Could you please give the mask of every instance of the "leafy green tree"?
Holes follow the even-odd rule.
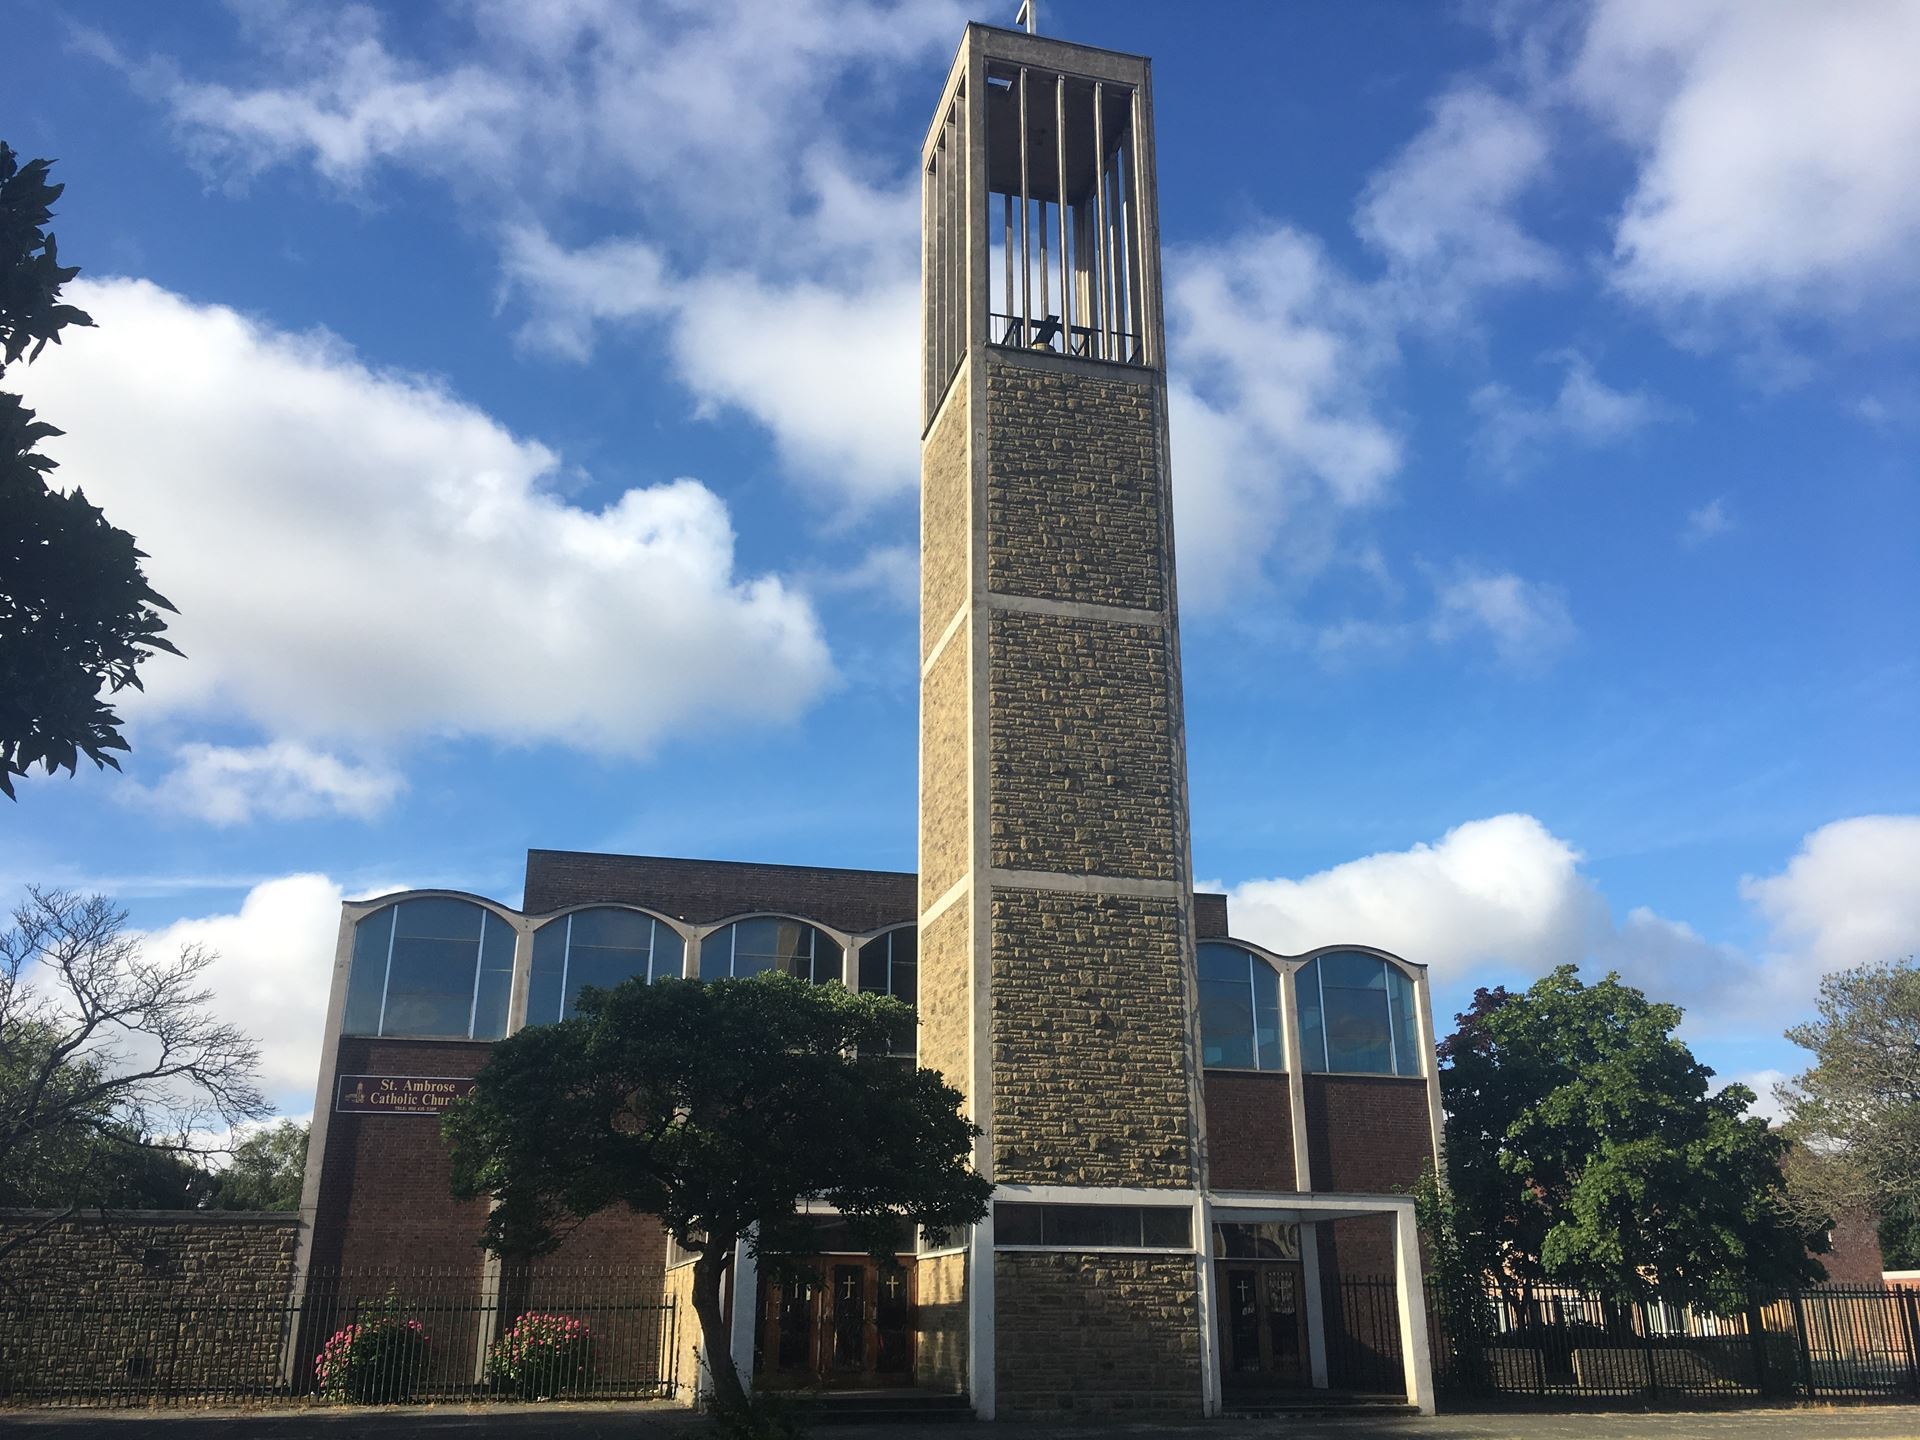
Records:
[[[13,780],[36,764],[73,773],[82,754],[99,766],[120,767],[113,752],[127,750],[119,716],[103,697],[141,684],[136,668],[154,649],[180,653],[162,634],[170,604],[147,584],[133,536],[111,525],[79,488],[63,493],[48,482],[56,463],[36,450],[41,441],[62,432],[37,418],[16,394],[0,393],[0,794],[14,796]],[[30,363],[69,326],[91,326],[91,317],[58,297],[79,268],[58,263],[56,237],[46,229],[63,185],[48,183],[49,161],[19,163],[11,148],[0,142],[0,375],[18,361]]]
[[[253,1211],[291,1211],[299,1208],[308,1151],[309,1127],[284,1119],[276,1125],[250,1135],[235,1146],[227,1166],[218,1172],[211,1203],[216,1209]]]
[[[1660,1299],[1733,1310],[1750,1287],[1772,1287],[1823,1276],[1807,1253],[1808,1231],[1785,1211],[1781,1162],[1787,1145],[1761,1118],[1745,1114],[1755,1095],[1737,1083],[1710,1094],[1711,1071],[1673,1033],[1683,1013],[1673,1005],[1656,1004],[1612,974],[1587,987],[1573,966],[1562,966],[1522,993],[1481,989],[1440,1048],[1449,1182],[1460,1207],[1463,1244],[1490,1266],[1495,1282],[1524,1292],[1546,1281],[1584,1286],[1621,1301]]]
[[[891,1255],[915,1224],[944,1231],[982,1217],[992,1186],[968,1167],[976,1130],[959,1112],[960,1095],[934,1073],[887,1058],[888,1040],[906,1008],[892,1000],[769,973],[751,980],[627,982],[606,992],[584,991],[576,1018],[523,1030],[495,1046],[471,1097],[454,1105],[446,1119],[456,1196],[494,1200],[482,1243],[515,1258],[548,1251],[577,1220],[619,1205],[659,1217],[678,1244],[694,1255],[691,1298],[704,1333],[719,1409],[736,1417],[750,1408],[724,1339],[720,1289],[739,1241],[756,1255],[805,1254],[812,1242],[795,1209],[809,1198],[833,1205],[877,1255]]]
[[[1899,1237],[1912,1231],[1920,1208],[1920,967],[1912,960],[1867,964],[1822,978],[1815,1019],[1787,1030],[1787,1039],[1812,1052],[1815,1064],[1776,1092],[1784,1111],[1784,1131],[1794,1145],[1788,1168],[1791,1193],[1804,1218],[1883,1216],[1883,1229],[1909,1254],[1914,1247]]]

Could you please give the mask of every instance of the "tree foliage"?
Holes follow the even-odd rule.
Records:
[[[891,1255],[916,1224],[940,1230],[963,1226],[983,1216],[991,1186],[968,1168],[976,1129],[959,1113],[959,1095],[930,1070],[916,1070],[886,1056],[888,1037],[906,1008],[894,1000],[770,974],[747,980],[628,982],[606,992],[583,991],[577,1018],[522,1030],[495,1046],[472,1094],[446,1117],[456,1196],[493,1198],[483,1244],[508,1256],[546,1252],[579,1220],[616,1205],[659,1217],[678,1244],[694,1254],[693,1303],[706,1336],[722,1336],[721,1283],[739,1241],[757,1255],[806,1254],[812,1241],[796,1209],[806,1199],[831,1203],[877,1255]],[[738,1413],[747,1401],[723,1339],[707,1350],[722,1410]]]
[[[291,1211],[299,1208],[308,1153],[309,1127],[284,1118],[277,1124],[249,1135],[235,1146],[227,1164],[213,1175],[209,1204],[216,1209],[250,1211]]]
[[[1920,1203],[1920,967],[1911,960],[1871,964],[1827,975],[1821,982],[1815,1019],[1787,1030],[1787,1039],[1812,1052],[1815,1064],[1777,1092],[1785,1113],[1784,1129],[1794,1146],[1788,1165],[1791,1195],[1804,1218],[1884,1216],[1890,1236],[1907,1249]]]
[[[1785,1212],[1781,1163],[1787,1143],[1747,1110],[1755,1095],[1737,1083],[1710,1094],[1712,1074],[1673,1033],[1683,1013],[1675,1006],[1653,1003],[1611,974],[1592,987],[1581,982],[1574,966],[1562,966],[1522,993],[1482,988],[1440,1049],[1450,1185],[1459,1205],[1465,1244],[1503,1285],[1525,1288],[1546,1281],[1584,1286],[1621,1300],[1663,1299],[1732,1309],[1747,1291],[1821,1277],[1820,1267],[1806,1254],[1807,1230]]]
[[[141,684],[136,667],[153,650],[181,653],[162,634],[171,604],[147,584],[133,536],[111,525],[79,488],[63,493],[49,482],[56,464],[36,447],[61,431],[41,420],[15,394],[0,392],[0,794],[14,796],[13,780],[36,764],[73,773],[82,754],[99,766],[119,766],[114,752],[127,750],[119,716],[104,697]],[[0,142],[0,375],[17,362],[31,363],[67,326],[91,326],[89,315],[58,297],[79,268],[59,264],[56,237],[46,228],[63,186],[48,181],[50,161],[19,163],[12,149]]]
[[[85,1205],[203,1203],[207,1182],[191,1162],[217,1143],[203,1138],[268,1113],[256,1083],[259,1050],[249,1036],[211,1015],[202,976],[216,955],[193,945],[170,958],[150,958],[121,911],[104,898],[31,887],[0,940],[0,1198],[7,1203],[69,1208]]]

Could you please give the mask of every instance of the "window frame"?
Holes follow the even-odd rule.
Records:
[[[369,910],[353,921],[354,945],[350,951],[347,990],[351,991],[360,927],[391,911],[392,917],[387,928],[385,952],[381,962],[380,1003],[374,1031],[349,1031],[343,1007],[340,1035],[356,1038],[427,1040],[493,1044],[513,1032],[513,990],[517,978],[521,929],[487,902],[466,895],[446,892],[430,892],[405,896]],[[390,1031],[386,1029],[395,952],[399,940],[430,937],[400,937],[400,911],[408,904],[427,901],[449,901],[467,906],[481,913],[479,931],[473,941],[474,955],[467,1028],[464,1034],[439,1034],[415,1031]],[[477,1037],[478,1002],[482,987],[490,919],[503,927],[509,939],[507,1003],[500,1036]]]
[[[1302,1075],[1362,1076],[1424,1082],[1429,1079],[1430,1062],[1418,1053],[1421,1030],[1417,977],[1395,958],[1367,948],[1348,945],[1326,947],[1301,958],[1289,975],[1293,985],[1296,1026],[1302,1035],[1300,1060]],[[1330,1049],[1327,1038],[1324,972],[1319,963],[1332,956],[1353,956],[1375,961],[1382,967],[1384,982],[1381,991],[1390,1068],[1382,1070],[1334,1069],[1330,1064]],[[1409,1025],[1415,1052],[1410,1058],[1415,1067],[1411,1072],[1400,1070],[1399,1040],[1394,1027],[1392,987],[1395,974],[1408,986]],[[1300,997],[1301,975],[1308,968],[1313,968],[1321,1066],[1312,1067],[1310,1048],[1305,1040],[1306,1024]]]
[[[1237,952],[1248,960],[1247,989],[1248,1013],[1251,1018],[1250,1038],[1254,1064],[1247,1066],[1207,1063],[1204,999],[1199,1010],[1201,1072],[1214,1071],[1239,1074],[1291,1074],[1286,1018],[1288,972],[1284,963],[1261,954],[1245,943],[1227,938],[1211,938],[1197,942],[1195,972],[1196,994],[1202,984],[1208,983],[1200,972],[1200,950],[1210,947]],[[1264,965],[1274,978],[1275,994],[1276,1045],[1280,1053],[1278,1065],[1266,1066],[1260,1063],[1260,1008],[1254,967]]]
[[[758,920],[792,923],[805,927],[815,938],[809,957],[808,982],[814,984],[839,983],[845,986],[846,970],[850,942],[821,924],[802,916],[779,912],[751,912],[723,920],[698,935],[698,979],[702,981],[741,978],[736,973],[738,928],[743,924]],[[818,937],[826,937],[840,957],[837,972],[824,979],[813,979],[820,963]],[[724,974],[710,972],[708,965],[708,945],[722,932],[730,935]],[[791,974],[784,964],[768,968]],[[858,952],[856,947],[853,951],[856,961]],[[764,969],[754,974],[768,973]]]
[[[1021,1199],[997,1200],[993,1202],[993,1250],[1020,1253],[1134,1254],[1195,1254],[1199,1249],[1194,1240],[1195,1228],[1192,1205],[1051,1201]],[[1141,1239],[1137,1244],[1085,1244],[1045,1239],[1049,1214],[1077,1210],[1133,1211],[1137,1217]],[[1149,1243],[1146,1238],[1146,1214],[1149,1210],[1182,1216],[1186,1224],[1186,1241],[1177,1245]],[[1039,1242],[1010,1242],[1001,1238],[1000,1217],[1009,1209],[1037,1212],[1042,1235]]]
[[[572,930],[575,917],[582,914],[607,911],[644,917],[650,924],[645,975],[648,986],[668,978],[684,978],[689,947],[688,937],[676,926],[659,914],[643,906],[596,903],[574,907],[560,914],[550,916],[529,932],[528,987],[527,1005],[530,1011],[538,960],[536,952],[540,936],[555,925],[563,925],[558,1012],[552,1020],[536,1019],[530,1014],[523,1016],[522,1025],[557,1023],[568,1018],[568,982],[572,957]],[[663,929],[680,943],[680,961],[677,971],[670,976],[657,973],[658,938]]]
[[[909,1059],[918,1064],[920,1039],[918,1018],[919,970],[918,922],[910,921],[891,926],[847,947],[851,954],[856,993],[877,993],[896,999],[900,998],[894,992],[894,936],[903,933],[914,935],[914,946],[915,994],[910,1006],[914,1013],[913,1042],[911,1052],[889,1048],[887,1053],[891,1058]],[[867,946],[886,943],[886,989],[869,991],[862,982],[862,966]]]

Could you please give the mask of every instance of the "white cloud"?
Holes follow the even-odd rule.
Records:
[[[642,754],[667,736],[728,722],[781,723],[803,711],[831,680],[832,667],[811,605],[777,577],[736,575],[730,519],[720,498],[691,478],[628,491],[596,512],[554,496],[558,457],[425,379],[372,370],[327,336],[281,334],[223,308],[196,305],[144,281],[107,281],[71,287],[100,325],[50,352],[24,377],[30,400],[69,433],[49,443],[65,483],[79,485],[150,552],[149,577],[182,611],[169,632],[189,658],[158,658],[142,670],[148,687],[133,714],[243,717],[277,740],[364,746],[413,737],[462,734]]]
[[[255,747],[231,747],[189,742],[177,748],[175,768],[155,787],[130,787],[144,802],[171,813],[222,825],[244,824],[261,815],[283,820],[336,814],[368,820],[385,811],[406,785],[398,772],[382,764],[357,764],[297,742],[281,741]]]
[[[1781,873],[1742,880],[1741,891],[1771,925],[1776,964],[1800,971],[1803,988],[1811,994],[1813,978],[1822,973],[1868,963],[1905,959],[1920,952],[1920,815],[1867,815],[1833,822],[1809,834]]]
[[[1652,424],[1675,415],[1670,406],[1644,391],[1622,391],[1608,386],[1595,375],[1589,361],[1576,353],[1558,357],[1565,368],[1560,387],[1553,399],[1544,405],[1528,403],[1503,384],[1489,383],[1474,393],[1471,403],[1479,422],[1474,448],[1484,463],[1507,478],[1516,478],[1552,460],[1556,454],[1570,447],[1593,450],[1624,442]]]
[[[1427,127],[1371,178],[1356,211],[1355,226],[1360,236],[1386,257],[1408,316],[1429,325],[1457,323],[1479,293],[1494,288],[1545,283],[1559,277],[1562,267],[1550,248],[1523,229],[1513,214],[1523,195],[1547,174],[1550,144],[1541,119],[1521,106],[1479,87],[1461,87],[1439,98]]]
[[[1725,1089],[1728,1084],[1743,1084],[1755,1093],[1756,1099],[1747,1110],[1748,1114],[1763,1118],[1773,1125],[1779,1125],[1784,1119],[1784,1111],[1775,1094],[1776,1087],[1786,1082],[1789,1077],[1780,1069],[1767,1068],[1727,1077],[1720,1077],[1721,1082],[1714,1091]]]
[[[1263,561],[1279,549],[1295,579],[1310,578],[1333,560],[1341,516],[1383,503],[1403,459],[1400,438],[1376,413],[1375,384],[1395,353],[1387,309],[1378,295],[1344,275],[1312,238],[1285,226],[1255,230],[1221,246],[1183,250],[1170,265],[1167,301],[1173,366],[1170,408],[1183,603],[1201,609],[1219,606],[1261,580]]]
[[[1430,636],[1443,644],[1478,635],[1491,641],[1500,660],[1510,665],[1523,668],[1544,662],[1569,646],[1578,634],[1563,595],[1557,588],[1507,572],[1494,573],[1465,569],[1437,584],[1435,610],[1429,625]]]
[[[203,978],[212,991],[211,1009],[223,1019],[236,1024],[261,1043],[263,1090],[289,1114],[310,1106],[317,1073],[339,923],[342,889],[323,874],[294,874],[253,886],[235,913],[183,919],[146,935],[146,951],[155,958],[175,956],[183,945],[199,943],[217,952],[219,958]]]
[[[1692,0],[1598,0],[1570,73],[1570,92],[1636,150],[1641,166],[1614,235],[1613,278],[1625,294],[1685,319],[1704,311],[1745,324],[1755,312],[1895,315],[1911,327],[1911,304],[1920,293],[1911,259],[1920,236],[1920,92],[1912,81],[1920,45],[1920,7],[1893,0]]]
[[[1725,497],[1720,495],[1689,513],[1682,535],[1682,542],[1689,547],[1696,547],[1725,533],[1732,524]]]

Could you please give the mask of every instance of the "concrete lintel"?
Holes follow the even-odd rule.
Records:
[[[1116,606],[1090,602],[1076,602],[989,592],[984,599],[991,610],[1097,621],[1106,623],[1164,627],[1169,619],[1165,611]]]
[[[989,871],[989,885],[998,888],[1150,898],[1182,899],[1187,891],[1179,881],[994,868]]]

